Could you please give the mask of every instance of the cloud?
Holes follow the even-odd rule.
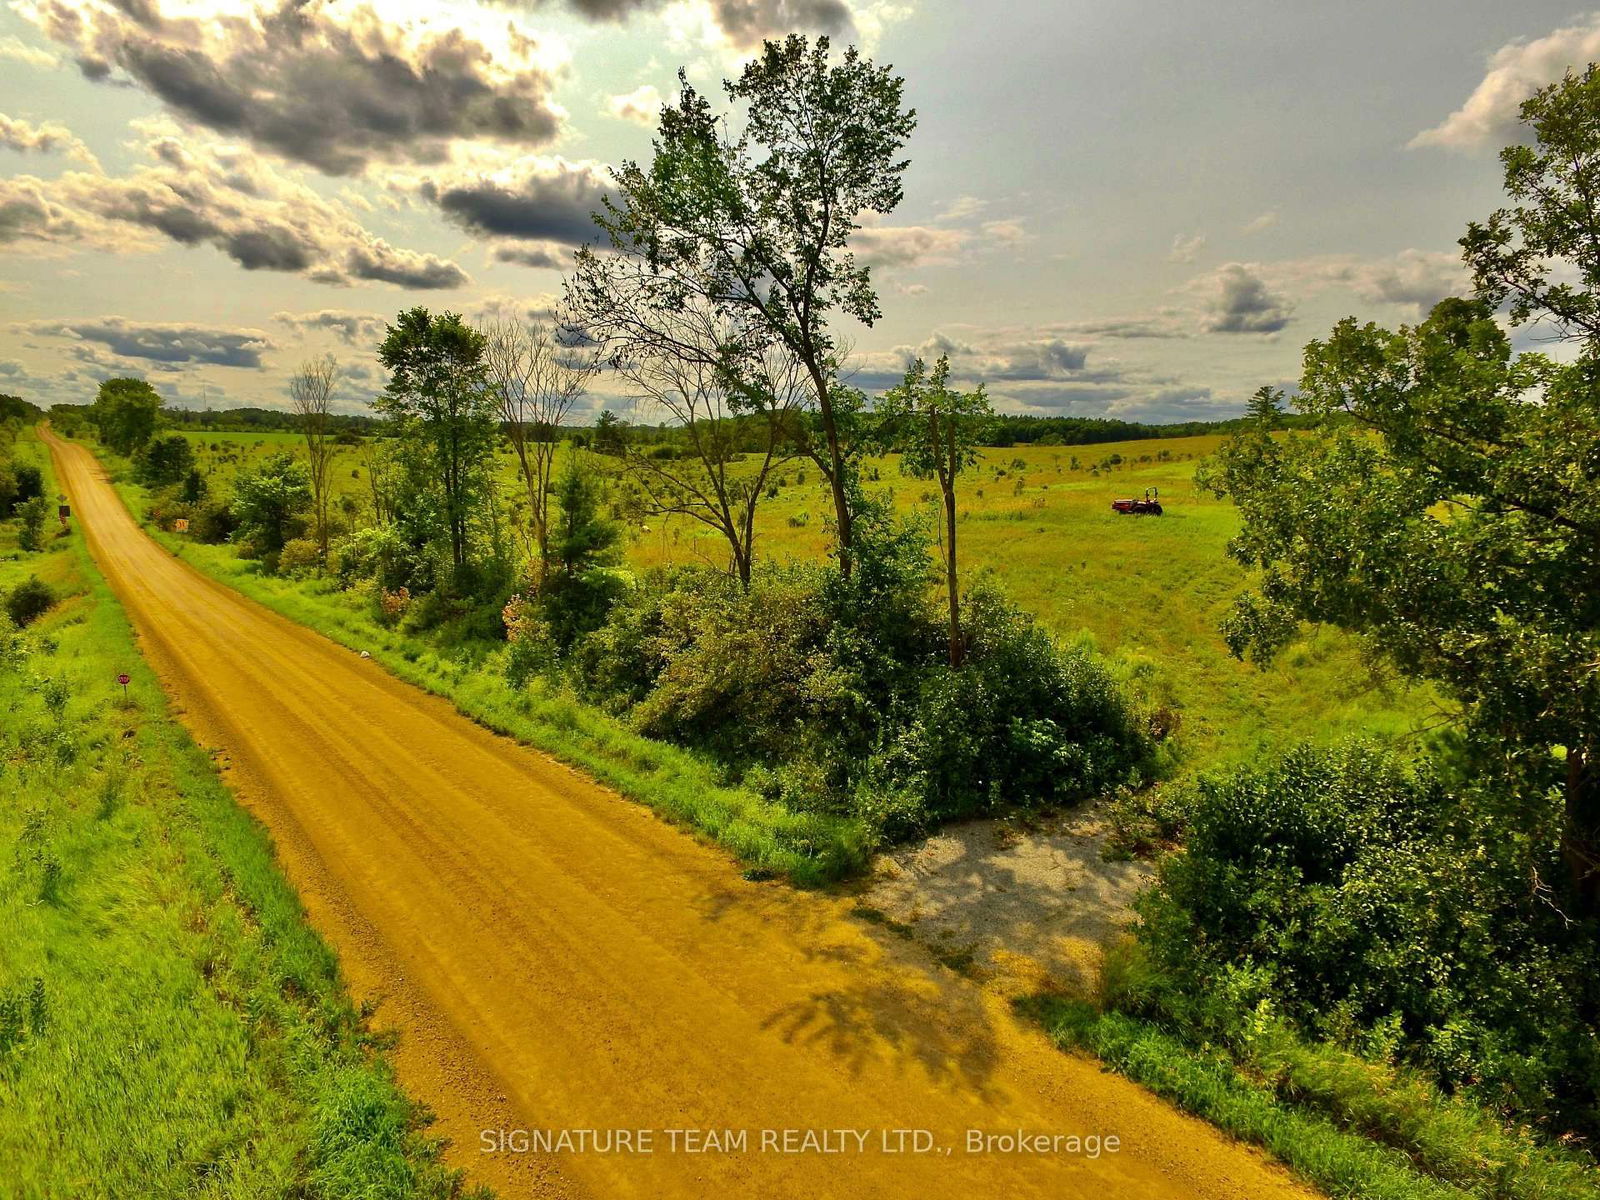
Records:
[[[1190,236],[1179,234],[1174,237],[1167,259],[1175,263],[1193,263],[1207,243],[1206,235],[1198,234]]]
[[[709,6],[715,22],[729,42],[741,50],[755,49],[767,38],[791,32],[821,33],[847,40],[855,31],[854,19],[850,8],[840,0],[710,0]]]
[[[385,319],[374,314],[335,309],[324,309],[305,313],[278,312],[273,315],[273,320],[288,327],[301,334],[317,331],[333,332],[343,342],[353,345],[359,340],[363,342],[377,341],[387,327]]]
[[[1406,249],[1391,258],[1354,263],[1347,266],[1330,266],[1327,277],[1332,281],[1347,283],[1359,296],[1370,301],[1408,306],[1423,314],[1445,297],[1466,294],[1470,289],[1470,281],[1459,254]]]
[[[101,345],[118,357],[145,360],[163,367],[204,364],[257,370],[263,366],[261,354],[276,347],[266,333],[251,329],[228,329],[176,323],[137,323],[117,316],[97,320],[75,321],[36,321],[12,327],[26,333]],[[75,353],[76,357],[98,366],[107,365],[91,345],[84,348],[89,353]]]
[[[1230,263],[1194,282],[1190,288],[1202,296],[1201,328],[1207,332],[1224,333],[1274,333],[1284,329],[1292,318],[1294,306],[1290,300],[1267,286],[1253,265]]]
[[[514,169],[492,172],[459,171],[424,177],[412,185],[419,196],[437,207],[447,219],[475,236],[577,245],[593,242],[600,236],[591,216],[600,206],[608,184],[602,166],[551,158],[522,160]]]
[[[1277,211],[1265,211],[1241,227],[1241,233],[1250,234],[1263,231],[1276,225],[1280,219]]]
[[[57,68],[61,62],[54,54],[26,43],[13,35],[0,39],[0,58],[21,63],[41,70]]]
[[[1023,224],[1017,220],[996,220],[983,223],[979,228],[983,237],[996,244],[1014,246],[1029,240],[1031,236],[1027,233]]]
[[[346,208],[277,171],[242,147],[211,144],[191,145],[174,136],[156,136],[145,148],[155,163],[119,177],[71,171],[49,182],[26,176],[0,180],[0,243],[80,244],[121,251],[146,249],[153,234],[186,246],[211,245],[245,268],[302,274],[315,281],[342,286],[361,280],[382,281],[413,289],[454,288],[470,282],[459,266],[435,256],[395,247],[367,231]]]
[[[875,219],[865,220],[850,239],[850,247],[859,261],[868,266],[903,268],[928,265],[950,265],[972,236],[967,231],[923,226],[882,226]]]
[[[494,252],[495,261],[541,269],[565,270],[572,264],[559,246],[545,244],[528,246],[501,246]]]
[[[658,88],[651,84],[646,83],[627,93],[609,96],[603,111],[605,115],[650,127],[656,124],[663,102],[663,98]]]
[[[1600,14],[1593,14],[1586,23],[1564,27],[1533,41],[1514,41],[1500,48],[1489,60],[1485,76],[1464,103],[1438,125],[1414,136],[1408,144],[1411,148],[1434,146],[1463,150],[1513,143],[1521,137],[1519,106],[1539,88],[1562,78],[1569,69],[1581,70],[1587,63],[1600,59]]]
[[[513,23],[505,22],[491,45],[458,27],[432,31],[419,24],[388,24],[373,5],[326,0],[262,0],[243,11],[199,17],[165,15],[157,0],[17,0],[16,11],[76,55],[81,72],[92,81],[114,80],[118,71],[154,95],[179,119],[252,143],[335,176],[357,173],[372,161],[443,162],[455,139],[489,140],[527,147],[549,143],[560,130],[563,116],[550,97],[555,77],[538,41]]]
[[[964,195],[955,199],[937,218],[942,221],[961,221],[968,220],[983,211],[988,205],[988,201],[971,195]]]
[[[0,114],[0,146],[21,152],[37,152],[46,153],[60,151],[70,157],[99,171],[99,161],[83,142],[67,128],[59,123],[48,122],[35,126],[25,120]]]
[[[1172,309],[1162,309],[1154,314],[1062,323],[1045,327],[1063,334],[1118,339],[1183,339],[1191,336],[1190,329],[1181,322],[1179,311]]]

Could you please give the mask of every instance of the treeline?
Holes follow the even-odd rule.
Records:
[[[1217,421],[1192,421],[1163,424],[1132,422],[1109,418],[1075,417],[1050,417],[997,413],[983,437],[982,445],[1001,448],[1024,445],[1065,446],[1236,432],[1252,421],[1249,416]],[[1280,428],[1306,428],[1314,424],[1314,418],[1300,413],[1280,413],[1278,420]]]
[[[276,432],[299,433],[303,422],[296,412],[248,406],[214,410],[201,410],[162,406],[162,424],[170,429],[211,432]],[[369,415],[329,412],[327,420],[329,433],[374,436],[382,432],[383,424],[380,419]],[[54,405],[50,414],[58,427],[64,419],[71,427],[84,418],[88,405]]]

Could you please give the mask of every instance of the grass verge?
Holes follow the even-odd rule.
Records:
[[[1238,1058],[1217,1047],[1200,1048],[1150,1022],[1062,996],[1038,996],[1019,1002],[1022,1011],[1040,1023],[1061,1048],[1090,1051],[1113,1069],[1242,1140],[1262,1147],[1331,1196],[1382,1200],[1592,1200],[1600,1187],[1591,1160],[1534,1143],[1524,1131],[1508,1131],[1483,1109],[1442,1096],[1423,1081],[1328,1046],[1308,1046],[1277,1025],[1264,1030],[1247,1055]]]
[[[201,544],[146,522],[149,494],[127,477],[126,465],[100,449],[124,503],[158,542],[200,571],[270,609],[356,651],[364,651],[397,677],[451,701],[461,713],[492,730],[544,751],[734,853],[753,874],[782,876],[809,887],[846,877],[865,866],[875,842],[865,823],[849,817],[793,812],[746,788],[728,785],[717,767],[688,751],[641,736],[621,722],[540,679],[518,690],[504,680],[500,656],[469,649],[453,656],[431,645],[425,637],[385,627],[372,615],[369,605],[325,580],[297,580],[263,574],[255,562],[238,558],[230,546]]]
[[[269,838],[220,783],[210,759],[172,718],[155,677],[139,657],[128,622],[75,532],[52,537],[40,553],[17,551],[15,522],[0,523],[0,593],[33,575],[51,585],[57,603],[22,631],[0,616],[0,707],[10,715],[0,730],[0,931],[0,1192],[12,1197],[217,1198],[449,1198],[464,1194],[460,1174],[442,1164],[423,1111],[406,1098],[342,987],[335,957],[306,922],[299,900],[277,868]],[[57,491],[43,447],[26,435],[15,452],[43,466],[48,496]]]

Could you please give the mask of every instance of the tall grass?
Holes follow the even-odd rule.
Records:
[[[1242,1061],[1215,1047],[1198,1047],[1150,1022],[1058,995],[1026,999],[1021,1005],[1062,1047],[1088,1050],[1121,1073],[1241,1139],[1260,1145],[1331,1196],[1382,1200],[1588,1200],[1600,1194],[1600,1181],[1591,1158],[1538,1145],[1522,1132],[1505,1130],[1487,1111],[1444,1097],[1422,1080],[1329,1046],[1306,1044],[1279,1027],[1264,1035]]]
[[[343,990],[334,955],[311,929],[262,829],[222,787],[211,761],[172,719],[156,680],[138,656],[129,624],[74,533],[53,538],[42,554],[16,551],[14,525],[0,525],[0,591],[36,574],[54,587],[59,603],[21,634],[0,618],[0,708],[9,713],[0,733],[0,1194],[17,1198],[326,1197],[453,1197],[463,1193],[459,1175],[442,1164],[422,1111],[405,1097]],[[49,468],[38,444],[24,441],[18,450]],[[130,674],[126,698],[115,679]]]

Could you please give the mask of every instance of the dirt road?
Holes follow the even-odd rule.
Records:
[[[1063,1055],[1011,1014],[1005,999],[930,963],[921,951],[848,916],[849,902],[745,881],[725,856],[546,757],[486,731],[354,654],[253,604],[186,566],[139,531],[85,448],[49,437],[56,466],[96,559],[127,608],[186,725],[227,759],[229,783],[269,828],[315,922],[340,952],[357,997],[382,997],[378,1022],[398,1028],[402,1079],[439,1113],[455,1161],[508,1197],[1058,1197],[1305,1197],[1281,1170],[1090,1062]],[[650,1131],[650,1152],[624,1152],[521,1152],[517,1130]],[[1119,1152],[968,1153],[968,1131],[1118,1137]],[[692,1153],[670,1130],[744,1131],[746,1149]],[[890,1154],[898,1130],[930,1130],[933,1152]]]

